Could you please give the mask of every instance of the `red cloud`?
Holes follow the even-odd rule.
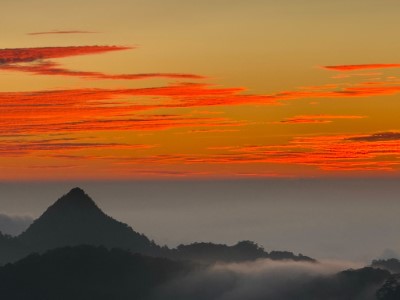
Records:
[[[244,88],[222,88],[214,87],[204,84],[179,84],[162,87],[135,89],[86,89],[64,90],[57,90],[30,92],[0,92],[0,105],[4,107],[9,106],[10,109],[22,109],[26,108],[30,109],[34,105],[38,110],[41,108],[56,109],[63,106],[63,109],[70,107],[74,107],[81,106],[81,108],[95,107],[102,107],[106,112],[105,106],[118,103],[120,107],[108,107],[109,111],[116,110],[121,110],[121,107],[129,108],[136,110],[141,110],[159,108],[195,107],[208,106],[236,105],[251,104],[276,104],[275,98],[267,95],[240,95]],[[132,101],[120,100],[123,99],[135,97],[152,97],[163,101],[157,104],[158,101],[141,101],[140,105]],[[109,102],[102,100],[111,100]],[[53,105],[57,102],[57,106]]]
[[[358,136],[344,135],[328,136],[302,137],[293,139],[289,144],[283,145],[251,145],[239,147],[209,147],[208,150],[214,152],[202,155],[160,155],[147,158],[147,163],[155,162],[169,164],[183,163],[188,164],[196,164],[200,163],[209,164],[257,164],[261,163],[272,164],[282,164],[312,166],[325,171],[392,171],[400,165],[398,158],[400,154],[400,145],[397,140],[387,140],[378,142],[356,141],[351,139]]]
[[[27,155],[36,152],[51,152],[53,156],[58,152],[85,150],[102,149],[100,148],[119,149],[128,149],[132,150],[137,149],[147,149],[155,146],[149,145],[136,144],[130,145],[126,144],[110,143],[83,142],[74,138],[59,139],[55,138],[53,139],[31,140],[17,139],[19,140],[12,139],[4,140],[0,140],[0,154],[3,156],[11,157]]]
[[[165,108],[181,108],[214,105],[235,105],[251,103],[271,102],[270,98],[265,96],[239,95],[241,88],[212,88],[206,85],[196,84],[183,84],[156,88],[132,89],[117,89],[113,90],[95,89],[60,90],[32,92],[12,92],[0,93],[0,107],[2,114],[0,121],[0,135],[3,136],[29,134],[27,135],[43,134],[53,132],[74,132],[144,130],[162,130],[181,127],[206,128],[245,126],[248,122],[234,121],[227,118],[215,117],[208,117],[178,116],[150,114],[146,116],[138,116],[139,112],[146,111],[150,112]]]
[[[323,68],[328,70],[343,71],[366,70],[364,69],[375,69],[394,68],[399,68],[400,64],[361,64],[359,65],[348,65],[328,66],[324,66]]]
[[[325,123],[330,123],[334,120],[342,119],[346,120],[351,119],[359,119],[366,118],[366,116],[344,115],[299,115],[301,116],[297,116],[290,118],[288,118],[279,122],[274,122],[275,124],[279,123],[288,124],[306,124]]]
[[[197,130],[192,130],[188,133],[214,133],[231,132],[237,132],[240,130],[234,129],[195,129]]]
[[[268,105],[276,104],[280,100],[285,100],[319,96],[330,97],[350,97],[383,94],[392,94],[400,92],[400,87],[379,87],[373,86],[348,88],[341,91],[315,91],[287,92],[274,95],[242,95],[243,88],[221,88],[209,86],[205,84],[182,84],[162,87],[135,89],[87,89],[0,93],[0,107],[3,111],[0,123],[0,133],[4,135],[8,132],[15,134],[17,129],[20,134],[27,130],[42,132],[51,128],[69,130],[85,130],[89,128],[102,128],[106,130],[118,130],[126,125],[133,130],[142,128],[138,126],[133,126],[134,121],[139,124],[134,115],[140,111],[149,111],[166,108],[184,108],[214,106],[225,106],[253,104]],[[335,119],[354,119],[363,118],[363,116],[342,116],[318,115],[316,116],[299,116],[282,121],[288,123],[322,123],[331,121]],[[154,128],[168,127],[159,125]]]
[[[29,154],[38,152],[60,157],[75,157],[80,155],[73,151],[102,148],[123,149],[129,145],[56,140],[29,141],[32,137],[54,133],[67,133],[89,134],[101,131],[123,131],[160,130],[189,127],[194,133],[234,131],[239,126],[246,126],[248,122],[238,121],[213,116],[173,115],[159,114],[159,109],[192,108],[214,106],[253,105],[275,105],[283,101],[305,98],[342,98],[400,94],[399,82],[375,82],[351,86],[329,85],[311,87],[269,95],[256,95],[242,94],[246,91],[243,87],[223,88],[205,84],[188,83],[148,88],[92,89],[87,88],[67,90],[56,90],[29,92],[0,92],[0,153],[6,156]],[[114,162],[124,164],[139,163],[174,164],[178,163],[191,164],[199,163],[220,164],[252,164],[257,163],[286,164],[312,166],[326,171],[339,170],[392,170],[398,165],[397,158],[400,154],[399,137],[397,133],[391,132],[364,136],[352,135],[296,138],[287,144],[271,146],[259,145],[227,148],[209,149],[212,153],[201,155],[158,155],[143,157],[133,162],[128,158],[116,157]],[[204,78],[198,75],[186,74],[154,73],[146,74],[120,74],[114,75],[97,72],[86,72],[69,70],[50,60],[69,56],[102,53],[131,48],[112,46],[84,46],[82,47],[62,47],[7,49],[0,49],[0,66],[3,70],[27,72],[35,74],[73,76],[94,79],[124,79],[129,80],[159,77],[193,79]],[[360,119],[364,116],[320,115],[301,115],[281,121],[281,123],[326,123],[338,119]],[[344,66],[331,67],[327,69],[339,68]]]
[[[166,73],[156,73],[134,74],[120,74],[114,75],[110,74],[106,74],[98,72],[94,72],[74,71],[62,68],[60,68],[58,64],[51,62],[47,62],[34,65],[27,66],[15,65],[10,65],[0,66],[4,70],[12,71],[27,72],[39,75],[47,75],[51,76],[55,75],[62,76],[71,76],[87,78],[95,79],[99,79],[122,80],[134,80],[156,78],[165,78],[188,79],[203,79],[206,77],[192,74]]]
[[[115,90],[85,89],[78,90],[4,93],[0,93],[0,107],[3,112],[0,121],[0,135],[31,134],[36,134],[57,131],[67,132],[106,131],[147,130],[158,130],[178,127],[239,126],[242,122],[233,122],[225,118],[198,118],[169,115],[156,115],[138,116],[137,112],[175,106],[175,100],[170,100],[169,95],[187,94],[212,95],[232,91],[227,91],[196,86],[180,85],[162,88]],[[124,98],[134,96],[146,97],[153,96],[163,96],[167,97],[163,103],[151,99],[147,99],[148,104],[137,104],[132,99],[126,100],[112,100],[116,98]]]

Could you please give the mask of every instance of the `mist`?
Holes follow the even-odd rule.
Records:
[[[32,216],[24,215],[10,215],[2,213],[0,213],[0,231],[1,233],[10,235],[14,236],[18,235],[28,228],[28,227],[33,221],[33,220]]]
[[[268,260],[259,260],[254,262],[227,264],[218,264],[190,274],[183,278],[178,279],[168,284],[157,291],[156,300],[167,299],[185,300],[189,299],[194,300],[277,300],[321,299],[322,294],[325,300],[341,300],[349,298],[340,298],[346,295],[352,295],[352,300],[364,300],[375,299],[375,294],[379,285],[369,285],[357,290],[353,293],[345,288],[345,293],[339,290],[343,287],[343,282],[334,275],[339,272],[351,268],[358,268],[362,266],[351,262],[331,261],[325,261],[318,263],[292,262],[287,261],[279,262]]]

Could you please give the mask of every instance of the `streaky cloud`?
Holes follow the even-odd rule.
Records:
[[[80,77],[88,79],[107,80],[135,80],[157,78],[195,79],[203,79],[206,77],[194,74],[172,73],[154,73],[132,74],[106,74],[99,72],[77,71],[61,68],[59,64],[46,60],[73,56],[93,54],[132,49],[134,47],[116,46],[76,46],[74,47],[56,47],[34,48],[26,48],[0,49],[0,69],[7,71],[14,71],[30,73],[37,75],[60,76],[67,76]],[[31,63],[29,64],[21,64],[22,63]]]
[[[52,31],[34,32],[27,33],[27,35],[46,35],[63,34],[96,34],[100,32],[91,31],[77,30],[54,30]]]
[[[363,172],[367,171],[384,172],[392,171],[400,165],[397,157],[400,155],[400,147],[398,140],[374,141],[366,141],[352,140],[350,139],[358,136],[356,135],[332,135],[328,136],[295,137],[288,144],[278,145],[247,145],[232,147],[220,147],[208,148],[212,152],[202,156],[190,155],[182,155],[178,156],[170,155],[147,157],[146,161],[173,163],[181,162],[187,164],[252,164],[256,163],[297,165],[312,166],[323,171],[359,171]]]
[[[38,60],[60,58],[83,55],[94,54],[125,50],[132,49],[132,47],[122,46],[99,46],[79,46],[57,47],[24,48],[12,48],[0,49],[0,64],[6,64],[23,63],[32,62]]]
[[[361,119],[366,118],[366,116],[346,115],[298,115],[300,116],[290,117],[292,118],[287,118],[279,122],[274,122],[274,124],[280,124],[278,123],[287,124],[307,124],[326,123],[330,123],[334,121],[335,120],[348,120]]]
[[[104,149],[124,149],[128,150],[147,149],[154,147],[154,145],[132,144],[110,143],[83,142],[78,140],[74,141],[66,141],[54,139],[40,140],[4,140],[0,140],[0,154],[5,157],[25,156],[34,152],[50,152],[54,155],[59,152],[67,152],[83,150]]]
[[[400,64],[396,63],[391,63],[393,64],[368,64],[350,65],[346,65],[328,66],[324,66],[323,68],[328,70],[343,71],[350,71],[361,70],[376,69],[395,68],[400,68]]]

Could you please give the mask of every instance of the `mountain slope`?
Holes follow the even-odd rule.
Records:
[[[94,202],[84,191],[79,188],[75,188],[58,200],[51,206],[24,232],[18,238],[19,241],[34,251],[43,251],[59,247],[85,244],[92,245],[101,245],[111,248],[117,247],[123,249],[128,249],[134,252],[149,253],[156,252],[158,247],[145,236],[136,232],[129,226],[110,217],[100,210]]]
[[[17,238],[8,235],[4,235],[4,234],[0,232],[0,265],[2,265],[9,262],[13,262],[30,253],[29,249],[22,244]]]
[[[138,254],[133,254],[127,251],[117,249],[109,250],[103,247],[83,246],[68,247],[51,250],[41,255],[33,254],[15,263],[0,267],[0,298],[10,300],[51,300],[55,299],[62,300],[84,300],[91,299],[102,300],[117,299],[122,300],[129,299],[148,299],[154,289],[161,284],[185,274],[191,270],[191,265],[160,258],[149,257]]]

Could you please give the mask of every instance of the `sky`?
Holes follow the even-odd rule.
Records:
[[[87,190],[106,212],[159,242],[172,246],[197,240],[230,243],[243,239],[252,239],[269,249],[284,249],[324,258],[342,257],[361,260],[375,258],[386,249],[400,252],[397,240],[398,180],[400,173],[400,128],[398,118],[400,110],[400,41],[397,37],[400,26],[400,2],[393,0],[279,0],[112,0],[59,0],[1,0],[2,13],[0,24],[0,221],[16,232],[72,187],[79,185]]]
[[[252,178],[399,177],[400,130],[398,124],[400,81],[398,74],[400,41],[395,38],[400,24],[400,2],[391,0],[337,1],[306,0],[302,1],[173,0],[163,1],[118,0],[80,1],[20,1],[2,0],[0,55],[0,167],[0,181],[15,181],[169,179]]]

